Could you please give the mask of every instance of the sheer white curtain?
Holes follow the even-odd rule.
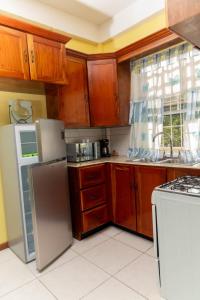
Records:
[[[136,157],[149,157],[156,160],[161,143],[161,136],[156,139],[156,144],[152,144],[152,139],[155,134],[163,130],[163,113],[166,103],[176,98],[179,99],[182,119],[183,131],[183,143],[182,154],[185,160],[197,159],[199,156],[199,139],[200,97],[200,51],[195,49],[189,43],[185,43],[180,45],[132,62],[131,67],[131,98],[130,117],[131,131],[130,146],[128,154],[130,159]]]

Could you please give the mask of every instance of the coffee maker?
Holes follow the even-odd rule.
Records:
[[[107,139],[102,139],[98,142],[100,142],[100,151],[101,157],[109,157],[111,156],[109,152],[109,140]]]

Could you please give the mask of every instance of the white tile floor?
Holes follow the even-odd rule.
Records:
[[[0,252],[0,299],[5,300],[77,300],[81,299],[86,300],[161,300],[158,287],[156,266],[153,256],[153,243],[149,241],[111,226],[94,235],[87,238],[82,241],[75,240],[73,246],[66,252],[55,262],[42,273],[38,273],[35,266],[35,262],[25,265],[8,249]]]

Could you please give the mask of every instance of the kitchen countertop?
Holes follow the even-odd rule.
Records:
[[[182,164],[170,163],[171,164],[166,163],[162,163],[146,162],[131,161],[125,156],[110,156],[112,157],[103,158],[96,160],[89,161],[77,163],[72,162],[68,162],[68,167],[83,167],[90,166],[103,163],[116,163],[133,165],[152,166],[157,167],[176,168],[181,168],[196,169],[200,169],[200,163],[193,165]]]

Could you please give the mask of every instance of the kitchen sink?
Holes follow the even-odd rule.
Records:
[[[130,160],[128,161],[137,162],[151,163],[160,164],[175,164],[191,166],[198,164],[200,163],[198,162],[184,162],[179,158],[163,158],[156,161],[153,161],[147,158],[136,158],[132,160]]]
[[[155,163],[160,164],[158,163],[163,164],[174,164],[187,165],[192,166],[197,164],[200,162],[185,162],[183,161],[179,158],[165,158],[167,159],[158,160],[160,161],[155,161]]]

